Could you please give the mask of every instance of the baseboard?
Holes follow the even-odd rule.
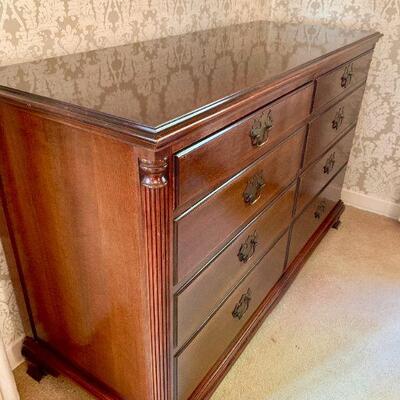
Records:
[[[13,370],[19,366],[25,360],[21,353],[21,351],[23,343],[25,336],[21,336],[13,342],[10,345],[6,346],[6,351],[7,357],[11,367]]]
[[[361,193],[352,191],[347,189],[342,189],[342,199],[345,204],[364,210],[368,211],[391,218],[399,220],[400,216],[400,205],[398,204],[377,198]]]

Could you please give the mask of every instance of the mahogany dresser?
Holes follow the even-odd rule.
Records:
[[[27,335],[23,348],[30,375],[38,380],[47,373],[67,375],[100,399],[151,400],[207,399],[330,227],[337,227],[344,207],[339,198],[373,50],[381,34],[370,32],[353,32],[317,26],[255,22],[7,67],[0,69],[1,237],[5,249]]]

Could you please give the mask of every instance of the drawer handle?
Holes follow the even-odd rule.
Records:
[[[261,195],[262,190],[265,185],[265,182],[263,177],[261,173],[258,173],[254,175],[254,176],[250,178],[248,182],[245,190],[243,194],[243,198],[245,203],[251,205],[257,202],[259,199]]]
[[[334,120],[332,122],[332,129],[338,130],[342,124],[344,119],[344,108],[345,107],[341,106],[336,113]]]
[[[353,64],[351,63],[345,67],[344,72],[341,78],[341,87],[343,88],[347,88],[350,84],[352,79],[353,73]]]
[[[335,152],[334,152],[330,154],[330,155],[326,161],[325,166],[324,164],[323,170],[324,174],[329,174],[332,170],[334,168],[335,162]]]
[[[318,220],[320,219],[325,212],[327,204],[326,200],[322,200],[318,205],[314,213],[314,218]]]
[[[247,291],[247,292],[241,296],[240,300],[239,301],[235,306],[234,310],[232,312],[232,316],[237,319],[240,320],[246,312],[248,310],[251,299],[251,291],[249,287]]]
[[[259,118],[254,121],[250,134],[251,142],[253,146],[259,147],[263,145],[267,140],[269,136],[269,132],[273,125],[272,115],[271,114],[271,110],[267,111],[264,111]]]
[[[237,255],[240,262],[245,263],[254,255],[257,244],[258,244],[257,239],[257,234],[255,231],[254,233],[248,236],[246,240],[241,246]]]

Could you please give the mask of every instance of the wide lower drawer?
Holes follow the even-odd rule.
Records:
[[[176,256],[175,281],[179,281],[193,272],[200,266],[200,262],[208,259],[242,226],[248,222],[270,202],[287,188],[296,177],[301,161],[305,130],[301,129],[282,144],[250,166],[220,188],[204,201],[175,220],[175,236]]]
[[[300,188],[296,208],[296,215],[298,215],[304,208],[315,196],[342,167],[348,160],[351,150],[355,129],[353,128],[322,156],[320,160],[309,168],[301,175],[300,182]]]
[[[204,377],[207,372],[221,356],[263,300],[282,274],[284,264],[288,235],[285,234],[236,289],[207,324],[181,353],[175,358],[175,363],[177,382],[177,400],[186,400]]]
[[[194,333],[221,302],[235,284],[240,280],[283,233],[288,227],[291,220],[294,198],[294,185],[270,207],[263,211],[203,270],[201,274],[197,277],[186,287],[177,294],[175,298],[176,322],[176,346],[179,347]]]
[[[315,110],[326,104],[338,96],[349,92],[360,83],[365,81],[367,77],[370,63],[372,58],[372,51],[367,53],[346,63],[335,69],[317,78],[317,83],[313,109]]]
[[[177,174],[177,205],[183,204],[203,193],[209,192],[224,180],[238,172],[243,167],[245,163],[256,159],[286,138],[293,131],[293,127],[299,124],[307,118],[310,113],[313,88],[313,84],[308,85],[289,94],[212,136],[184,150],[176,155],[175,162]]]
[[[342,169],[330,183],[308,206],[304,211],[297,219],[294,223],[291,237],[288,261],[288,266],[292,262],[306,244],[313,234],[340,199],[346,169],[344,166]]]
[[[362,85],[343,100],[339,102],[319,116],[311,122],[307,139],[304,165],[308,165],[319,157],[333,141],[334,141],[347,129],[356,122],[358,115],[365,87],[366,86]]]

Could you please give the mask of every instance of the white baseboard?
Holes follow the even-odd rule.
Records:
[[[21,336],[21,337],[17,339],[12,343],[6,347],[6,351],[8,360],[12,369],[14,370],[16,368],[23,362],[24,362],[24,358],[21,353],[22,346],[25,336]]]
[[[342,189],[342,199],[345,204],[364,210],[368,211],[391,218],[399,220],[400,218],[400,205],[398,204],[387,201],[367,195],[346,189]]]

